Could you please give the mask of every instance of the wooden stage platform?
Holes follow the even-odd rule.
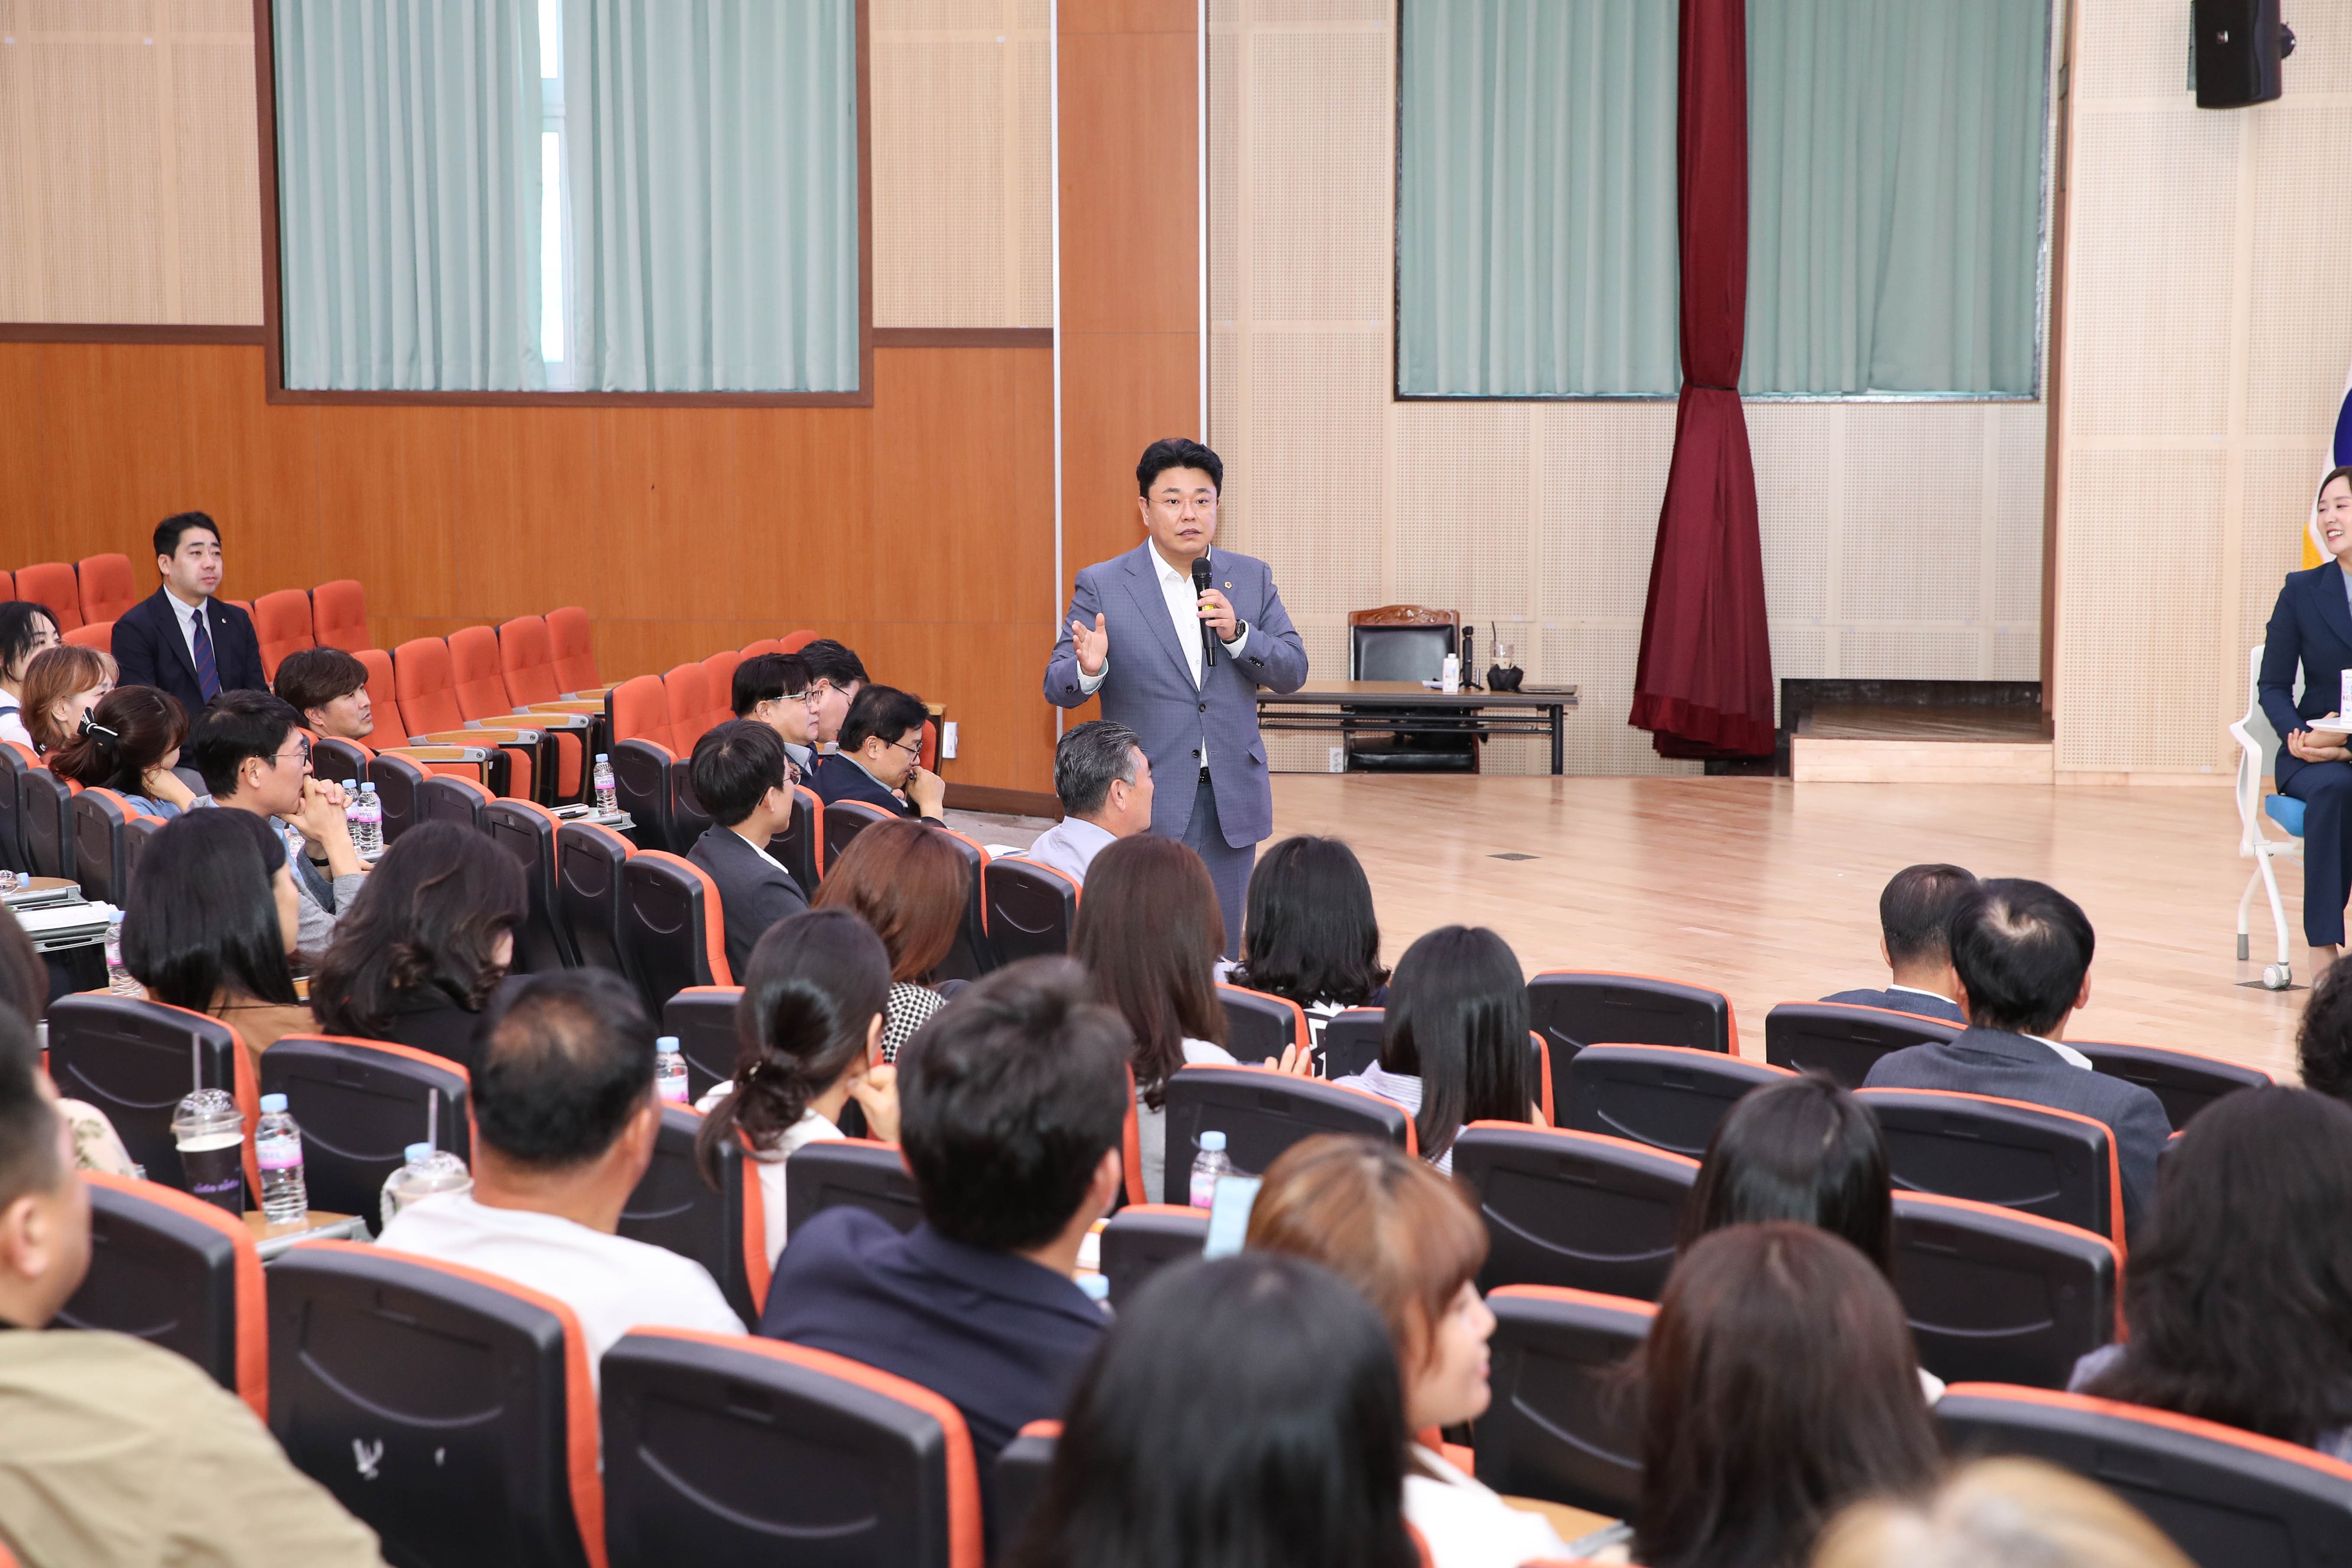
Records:
[[[2294,1032],[2306,993],[2248,990],[2274,943],[2259,893],[2252,920],[2252,962],[2235,962],[2234,910],[2252,864],[2236,858],[2237,820],[2228,789],[1791,783],[1788,780],[1284,774],[1274,777],[1276,834],[1335,833],[1355,847],[1372,881],[1390,963],[1420,932],[1449,922],[1493,926],[1512,944],[1528,971],[1571,966],[1639,972],[1716,985],[1733,998],[1746,1054],[1761,1058],[1763,1015],[1774,1004],[1886,981],[1877,956],[1876,899],[1888,875],[1911,862],[1952,861],[1984,876],[2023,876],[2049,882],[2084,905],[2098,935],[2091,1003],[2069,1026],[2079,1037],[2187,1047],[2249,1061],[2294,1082]],[[2300,930],[2300,868],[2280,861],[2297,986],[2311,979]]]

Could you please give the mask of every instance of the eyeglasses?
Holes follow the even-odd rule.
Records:
[[[312,752],[311,742],[307,739],[299,739],[297,743],[297,750],[274,753],[272,759],[273,763],[297,757],[306,768],[310,763]]]
[[[921,743],[909,744],[902,741],[887,742],[891,747],[904,751],[919,762],[922,751]]]

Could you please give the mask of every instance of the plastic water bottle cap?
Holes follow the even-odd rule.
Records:
[[[261,1096],[259,1102],[259,1110],[265,1113],[281,1113],[287,1111],[289,1103],[287,1095],[283,1093],[272,1093]]]
[[[1222,1152],[1226,1149],[1227,1143],[1226,1134],[1221,1131],[1206,1131],[1200,1135],[1200,1147],[1203,1152]]]
[[[609,758],[609,753],[595,753],[595,761],[599,763],[608,762]]]
[[[350,779],[341,780],[341,787],[347,792],[355,792],[359,789],[357,781]]]
[[[679,1040],[677,1037],[657,1037],[656,1047],[658,1052],[677,1052],[679,1047]]]
[[[417,1142],[406,1146],[404,1152],[404,1163],[411,1164],[422,1163],[429,1160],[435,1151],[435,1145],[429,1142]]]
[[[373,782],[361,784],[362,792],[366,795],[373,795],[377,793],[378,786]]]

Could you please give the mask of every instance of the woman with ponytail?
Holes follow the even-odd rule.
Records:
[[[79,734],[49,754],[46,763],[53,772],[84,786],[111,790],[148,815],[169,818],[190,807],[195,794],[173,773],[188,726],[185,711],[177,699],[153,687],[124,686],[111,689],[79,719]]]
[[[718,1187],[718,1149],[726,1140],[739,1137],[759,1165],[770,1260],[781,1253],[786,1239],[784,1166],[789,1155],[809,1142],[843,1139],[837,1121],[852,1098],[862,1107],[872,1137],[887,1143],[898,1140],[898,1104],[893,1068],[880,1061],[879,1046],[893,973],[888,951],[865,921],[846,908],[798,913],[773,925],[761,937],[750,958],[736,1014],[738,1044],[735,1078],[711,1089],[699,1105],[707,1114],[697,1138],[697,1157],[706,1181]]]
[[[511,963],[515,931],[528,916],[528,890],[522,867],[479,835],[450,822],[423,822],[410,827],[391,846],[335,926],[331,944],[313,973],[310,996],[320,1026],[330,1034],[388,1041],[432,1052],[473,1068],[476,1058],[475,1030]]]

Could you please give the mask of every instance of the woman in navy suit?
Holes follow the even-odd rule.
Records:
[[[2352,467],[2338,467],[2326,476],[2317,496],[2315,527],[2333,562],[2287,575],[2267,628],[2258,686],[2259,705],[2284,743],[2274,766],[2279,792],[2305,804],[2304,924],[2314,963],[2315,977],[2339,956],[2345,939],[2345,909],[2352,883],[2352,826],[2346,819],[2352,804],[2352,748],[2307,728],[2307,720],[2338,716],[2344,671],[2352,666]],[[2299,705],[2293,695],[2299,666],[2305,689]]]

